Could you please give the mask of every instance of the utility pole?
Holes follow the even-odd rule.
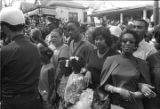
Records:
[[[0,0],[0,11],[2,8],[2,0]]]
[[[153,12],[153,16],[155,25],[159,24],[159,0],[154,0]]]

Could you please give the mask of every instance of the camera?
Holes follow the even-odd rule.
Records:
[[[70,57],[69,59],[65,60],[65,67],[72,67],[72,64],[78,62],[79,61],[79,57],[75,56]]]
[[[6,45],[10,43],[11,41],[7,36],[6,38],[6,34],[2,31],[0,31],[0,40],[4,41],[3,42],[3,45]]]

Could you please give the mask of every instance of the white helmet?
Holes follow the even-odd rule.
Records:
[[[111,34],[115,36],[120,37],[120,36],[122,32],[121,28],[118,26],[111,26],[110,29]]]
[[[23,13],[20,9],[12,7],[7,7],[3,8],[0,12],[0,22],[5,22],[11,25],[14,25],[25,24],[25,18]]]

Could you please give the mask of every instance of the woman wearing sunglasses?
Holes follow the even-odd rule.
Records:
[[[112,56],[107,58],[104,63],[101,74],[101,82],[100,84],[103,89],[111,94],[111,103],[119,106],[126,109],[144,109],[142,101],[143,95],[139,90],[141,90],[138,88],[140,88],[138,84],[142,84],[145,83],[149,84],[150,83],[149,74],[149,70],[147,65],[146,62],[140,59],[135,57],[132,55],[138,45],[137,36],[138,38],[138,36],[135,31],[130,30],[126,30],[121,34],[120,38],[121,54],[119,55]],[[152,91],[150,90],[148,90],[148,96],[152,96]]]

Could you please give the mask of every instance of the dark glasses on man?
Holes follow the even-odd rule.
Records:
[[[144,26],[138,25],[133,25],[133,28],[137,28],[140,29],[144,28]]]

